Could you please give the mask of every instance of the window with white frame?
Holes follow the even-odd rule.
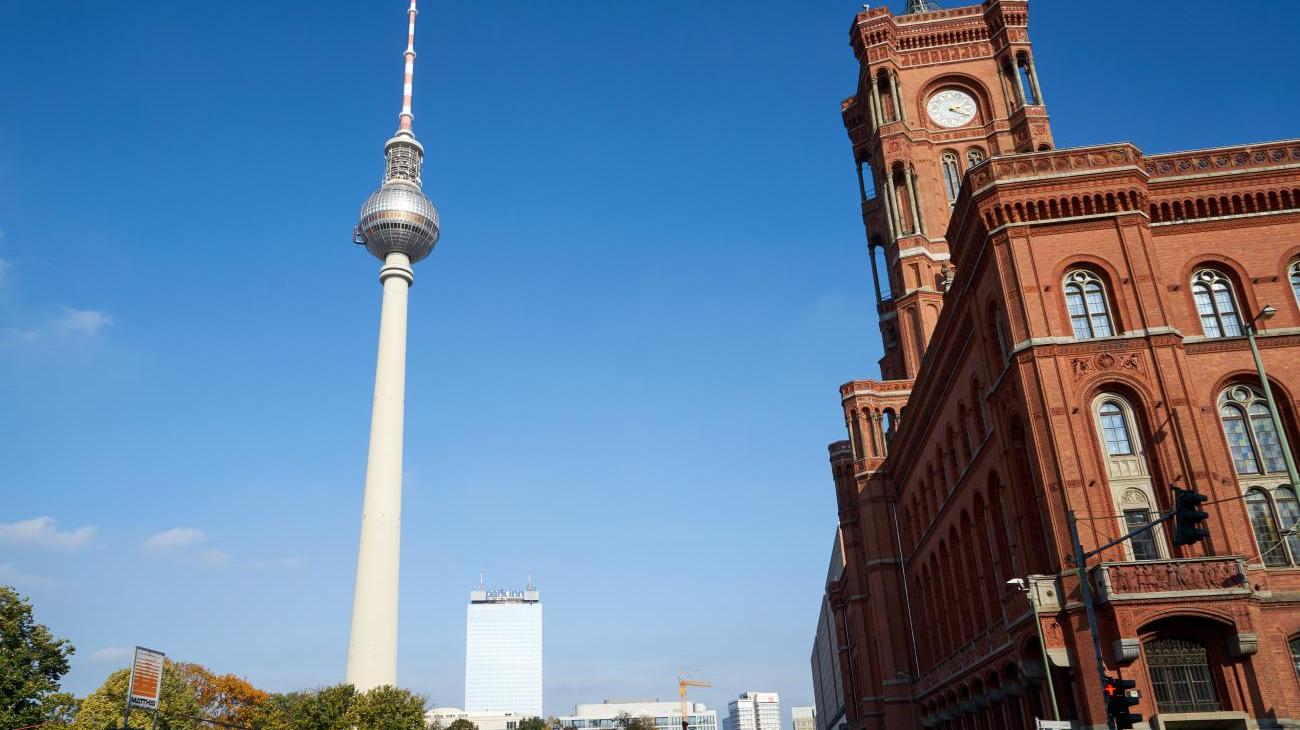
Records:
[[[1073,270],[1066,275],[1063,286],[1073,333],[1077,339],[1089,339],[1114,335],[1105,289],[1099,277],[1091,271],[1083,270]]]
[[[1092,410],[1100,443],[1103,449],[1103,460],[1112,499],[1118,514],[1118,528],[1123,535],[1150,523],[1158,509],[1154,494],[1141,436],[1132,407],[1124,397],[1113,393],[1105,393],[1094,399]],[[1163,532],[1158,528],[1142,533],[1124,544],[1131,560],[1158,560],[1166,557]]]
[[[1134,454],[1126,414],[1118,401],[1108,400],[1102,404],[1098,411],[1099,419],[1108,453],[1113,456]]]
[[[1192,291],[1205,336],[1214,338],[1242,336],[1243,332],[1237,301],[1232,285],[1228,278],[1215,269],[1202,269],[1195,272],[1191,282]]]

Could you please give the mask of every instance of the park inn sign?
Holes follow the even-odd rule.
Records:
[[[540,593],[536,590],[478,590],[469,592],[471,603],[535,603],[540,601]]]

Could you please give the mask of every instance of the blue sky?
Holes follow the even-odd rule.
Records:
[[[779,691],[786,706],[811,702],[808,655],[836,517],[824,446],[843,436],[836,386],[875,373],[879,354],[852,163],[837,109],[857,77],[845,36],[859,2],[626,2],[425,2],[419,25],[415,128],[427,147],[426,189],[444,214],[443,242],[418,268],[411,298],[400,681],[443,705],[462,703],[465,602],[483,567],[492,587],[520,587],[531,565],[545,602],[546,709],[557,714],[606,697],[672,697],[678,666],[695,667],[716,686],[694,695],[718,709],[742,690]],[[11,0],[0,13],[0,344],[0,578],[34,597],[39,618],[79,647],[66,687],[85,694],[138,642],[281,691],[343,679],[380,300],[376,262],[349,241],[357,209],[382,175],[382,144],[396,126],[405,28],[404,1],[74,3]],[[1300,5],[1273,3],[1266,24],[1244,7],[1167,0],[1128,5],[1113,18],[1106,3],[1037,2],[1031,32],[1059,146],[1129,140],[1152,152],[1294,137],[1300,101],[1258,70],[1291,68],[1290,31],[1300,24]]]

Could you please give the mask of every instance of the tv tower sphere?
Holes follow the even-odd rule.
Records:
[[[400,134],[388,143],[389,170],[383,185],[367,199],[362,207],[357,228],[357,242],[364,244],[370,253],[382,261],[391,253],[404,253],[412,264],[427,257],[437,243],[440,233],[440,221],[437,209],[419,187],[419,163],[422,153],[418,143],[409,135]]]

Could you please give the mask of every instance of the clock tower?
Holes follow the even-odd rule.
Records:
[[[987,0],[979,5],[944,10],[930,0],[909,0],[907,11],[897,16],[886,6],[870,8],[856,15],[849,39],[860,65],[857,93],[842,103],[842,115],[855,152],[885,352],[881,365],[883,380],[904,380],[916,377],[952,275],[946,232],[951,209],[967,172],[993,156],[1052,149],[1053,143],[1027,30],[1028,0]]]

